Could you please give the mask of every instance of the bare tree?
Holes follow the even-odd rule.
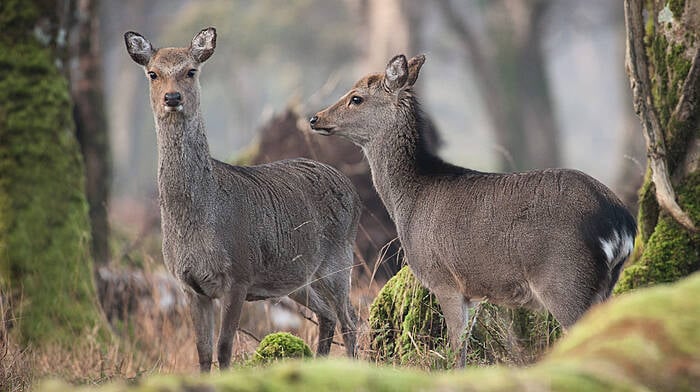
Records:
[[[470,63],[499,147],[503,150],[500,165],[502,169],[518,170],[558,166],[560,159],[558,130],[555,119],[548,79],[544,68],[542,21],[551,3],[549,0],[541,0],[517,2],[503,0],[485,1],[482,8],[488,39],[479,37],[476,31],[464,15],[464,10],[459,8],[451,0],[436,0],[447,24],[462,44],[462,48]]]
[[[69,57],[71,61],[69,74],[71,94],[74,102],[74,117],[76,125],[76,132],[81,148],[85,165],[86,183],[85,189],[89,205],[92,239],[92,254],[96,264],[106,264],[110,258],[108,241],[109,235],[109,226],[107,212],[107,206],[110,192],[111,170],[110,144],[104,102],[101,49],[99,37],[99,0],[76,0],[74,18],[70,35]]]

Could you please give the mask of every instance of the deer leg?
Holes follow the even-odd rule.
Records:
[[[481,308],[481,302],[476,302],[466,301],[467,310],[465,314],[466,318],[465,322],[468,323],[468,327],[464,336],[465,346],[465,355],[469,348],[469,344],[471,337],[472,332],[476,324],[478,317],[479,312]]]
[[[318,321],[319,331],[317,351],[317,356],[325,356],[329,354],[335,330],[336,320],[336,316],[332,309],[318,294],[312,287],[308,286],[301,288],[288,296],[293,300],[309,308],[316,314]]]
[[[188,295],[189,303],[190,313],[195,331],[196,340],[196,344],[201,372],[209,372],[211,368],[213,339],[214,331],[214,318],[213,299],[196,293],[191,290],[185,290]]]
[[[466,363],[466,350],[465,343],[462,336],[466,328],[469,314],[469,304],[462,295],[451,293],[436,293],[435,294],[438,300],[446,322],[448,331],[448,337],[452,348],[458,353],[457,366],[461,368],[465,367]]]
[[[219,369],[227,369],[230,365],[232,350],[233,339],[238,328],[239,324],[242,306],[245,300],[247,290],[243,287],[233,285],[227,294],[222,300],[222,317],[218,345],[217,357],[219,362]]]
[[[339,320],[341,325],[341,332],[346,351],[347,356],[354,359],[357,355],[356,348],[356,336],[358,317],[349,299],[349,297],[338,311]]]

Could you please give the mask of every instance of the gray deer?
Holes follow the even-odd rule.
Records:
[[[237,329],[243,302],[288,295],[292,299],[308,307],[317,315],[319,324],[318,355],[328,355],[336,324],[339,320],[347,356],[355,356],[357,318],[349,299],[350,275],[353,264],[353,248],[361,206],[359,198],[348,178],[327,165],[307,159],[294,159],[249,167],[228,165],[210,157],[200,105],[199,75],[202,65],[214,52],[217,32],[211,27],[200,31],[186,48],[156,48],[140,34],[130,31],[125,34],[126,48],[132,59],[144,68],[150,83],[150,98],[156,126],[158,153],[158,183],[162,224],[164,260],[169,271],[182,282],[189,299],[201,371],[210,371],[212,359],[214,327],[213,298],[222,300],[222,318],[217,350],[220,369],[230,366],[234,333]]]
[[[310,118],[311,128],[323,135],[337,135],[347,138],[362,148],[371,168],[373,182],[396,226],[409,265],[419,281],[436,295],[444,314],[452,347],[461,352],[458,365],[464,366],[465,350],[460,344],[460,336],[465,329],[470,308],[483,299],[499,304],[550,311],[565,329],[570,327],[593,305],[608,298],[626,259],[632,250],[636,228],[635,221],[612,191],[588,175],[575,170],[551,169],[517,173],[486,173],[455,166],[445,162],[428,151],[421,133],[423,119],[413,88],[425,59],[423,54],[408,60],[402,55],[392,58],[383,74],[371,74],[361,79],[338,102]]]

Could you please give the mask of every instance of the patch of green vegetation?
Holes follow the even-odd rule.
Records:
[[[6,289],[22,301],[15,311],[19,318],[18,327],[20,339],[24,344],[57,343],[70,348],[71,340],[102,322],[97,307],[89,249],[90,234],[87,206],[84,195],[84,169],[74,131],[71,102],[66,80],[56,69],[51,51],[33,39],[9,43],[3,39],[0,43],[0,64],[3,70],[0,79],[0,181],[0,269]],[[7,12],[31,13],[32,3],[12,1],[3,3],[0,20],[16,17]],[[13,6],[17,2],[28,9],[20,10]]]
[[[308,345],[300,338],[289,333],[282,332],[267,335],[260,343],[254,354],[252,361],[253,364],[265,364],[282,359],[305,358],[312,358],[313,355]]]

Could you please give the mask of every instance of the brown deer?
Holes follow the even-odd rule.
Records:
[[[422,54],[409,60],[400,55],[392,58],[383,74],[371,74],[361,79],[338,102],[310,118],[311,128],[322,135],[337,135],[347,138],[361,147],[370,165],[374,184],[395,223],[409,265],[421,283],[436,295],[443,310],[452,346],[461,351],[460,365],[464,366],[465,352],[459,337],[465,329],[470,307],[484,299],[497,304],[549,310],[566,329],[575,323],[589,307],[608,298],[617,280],[624,261],[632,250],[636,228],[635,221],[617,197],[604,185],[585,174],[575,170],[551,169],[517,173],[485,173],[448,164],[429,152],[421,133],[422,116],[413,88],[425,59]]]
[[[295,159],[248,167],[228,165],[210,157],[200,102],[199,74],[203,63],[215,52],[216,30],[208,27],[194,37],[189,47],[156,49],[140,34],[131,31],[125,34],[126,48],[133,60],[143,67],[150,82],[150,98],[156,126],[158,150],[158,184],[161,212],[164,260],[168,269],[182,282],[189,298],[201,371],[210,371],[214,330],[213,299],[222,300],[222,316],[218,345],[219,368],[229,367],[234,334],[237,329],[243,302],[287,295],[316,313],[319,325],[318,355],[329,354],[336,323],[339,319],[348,356],[355,356],[356,316],[349,299],[350,275],[353,264],[353,247],[361,207],[359,198],[348,178],[329,166],[307,159]]]

